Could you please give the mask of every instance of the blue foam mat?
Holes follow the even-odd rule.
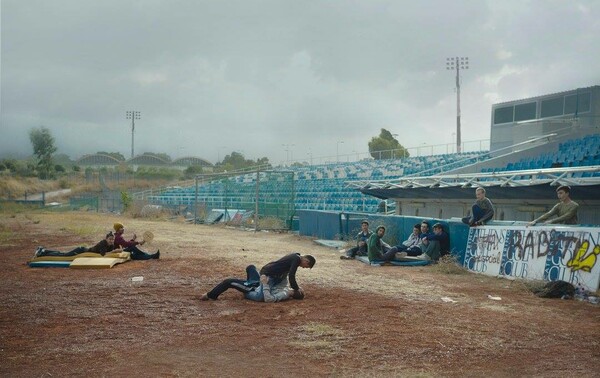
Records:
[[[383,265],[406,266],[421,266],[430,265],[431,261],[422,260],[400,261],[399,260],[383,261],[376,260],[372,262],[370,262],[367,256],[358,256],[354,259],[370,265],[379,266]]]
[[[32,261],[27,264],[31,267],[55,267],[68,268],[70,265],[72,261]]]
[[[346,241],[332,240],[318,239],[313,241],[316,243],[327,247],[334,248],[343,248],[348,244]]]

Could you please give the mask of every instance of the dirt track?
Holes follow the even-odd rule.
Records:
[[[149,221],[86,213],[0,215],[0,285],[0,377],[69,376],[161,376],[165,377],[232,376],[534,376],[596,376],[600,370],[600,308],[584,302],[536,298],[519,283],[472,274],[446,275],[430,267],[371,267],[355,261],[341,261],[334,250],[315,245],[310,239],[288,234],[253,232],[161,221]],[[147,250],[161,249],[161,260],[132,261],[107,270],[89,270],[28,268],[25,264],[37,246],[64,247],[97,242],[116,220],[125,223],[127,235],[152,230],[156,238]],[[245,266],[251,263],[260,266],[291,251],[313,254],[318,259],[314,270],[300,269],[297,279],[307,293],[306,300],[269,304],[248,302],[237,292],[225,293],[218,301],[200,302],[197,297],[227,276],[243,276]],[[451,297],[457,303],[444,303],[440,297]],[[133,276],[144,276],[143,282],[131,282]],[[488,294],[502,297],[501,301],[489,300]]]

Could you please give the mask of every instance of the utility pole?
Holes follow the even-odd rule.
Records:
[[[135,120],[141,119],[141,115],[139,111],[126,111],[126,119],[131,119],[132,123],[131,128],[132,135],[131,146],[131,158],[135,157],[134,156],[134,140]]]
[[[461,153],[461,123],[460,100],[460,70],[469,69],[469,57],[455,57],[453,58],[447,58],[446,67],[447,70],[456,70],[456,82],[457,104],[457,128],[456,133],[457,153]]]
[[[337,141],[336,144],[336,162],[339,162],[339,144],[343,144],[345,142],[343,141]]]

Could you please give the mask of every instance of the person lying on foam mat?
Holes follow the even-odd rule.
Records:
[[[54,256],[59,257],[74,256],[82,253],[89,252],[97,253],[103,256],[109,252],[120,252],[120,249],[115,249],[114,241],[115,243],[115,237],[112,231],[106,234],[105,238],[92,247],[88,248],[83,246],[76,247],[76,248],[68,252],[62,252],[53,250],[49,250],[42,247],[38,247],[34,255],[34,258],[45,256]]]

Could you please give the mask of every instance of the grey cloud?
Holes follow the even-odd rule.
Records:
[[[366,151],[368,140],[384,127],[399,135],[406,146],[451,142],[456,113],[453,72],[445,70],[446,56],[470,56],[471,68],[462,74],[463,135],[473,139],[488,139],[492,99],[506,100],[598,84],[600,59],[595,37],[600,31],[599,15],[593,2],[501,1],[370,1],[358,2],[336,1],[116,1],[6,1],[2,2],[2,100],[0,151],[13,153],[30,148],[26,132],[33,127],[46,126],[56,135],[60,151],[75,156],[99,150],[114,150],[130,156],[130,123],[124,118],[127,109],[143,112],[136,129],[136,151],[168,152],[174,156],[195,154],[214,161],[235,149],[252,158],[267,156],[275,163],[292,156],[307,160],[308,156],[334,156],[338,150],[346,154]],[[282,145],[296,145],[287,153]]]

